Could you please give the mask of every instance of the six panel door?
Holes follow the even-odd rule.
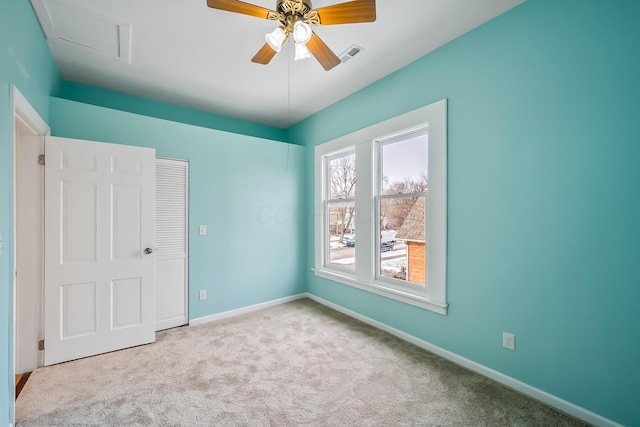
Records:
[[[155,239],[155,149],[144,148],[52,137],[46,137],[45,146],[45,365],[49,365],[147,343],[155,341],[155,256],[153,252]]]

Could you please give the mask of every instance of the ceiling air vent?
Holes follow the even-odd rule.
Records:
[[[342,63],[345,63],[362,51],[364,49],[356,45],[352,45],[352,46],[348,48],[345,52],[342,53],[339,57]]]

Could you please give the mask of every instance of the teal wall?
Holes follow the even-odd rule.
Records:
[[[13,417],[13,410],[10,404],[14,398],[13,359],[13,233],[13,148],[14,142],[13,106],[11,86],[15,85],[37,111],[43,119],[47,121],[49,110],[48,99],[50,94],[56,94],[61,83],[61,79],[29,2],[24,0],[0,0],[0,232],[4,240],[4,249],[0,257],[0,425],[6,426]]]
[[[127,94],[103,89],[64,80],[60,92],[60,97],[67,99],[90,104],[178,122],[245,135],[253,136],[280,141],[287,141],[287,134],[286,130],[197,110]]]
[[[305,183],[303,179],[304,147],[169,121],[52,97],[49,110],[52,135],[97,141],[156,148],[157,156],[189,160],[190,170],[189,254],[190,318],[192,319],[305,292],[303,269],[306,246],[304,241],[306,225],[303,206]],[[198,301],[198,290],[207,290],[207,301]],[[207,236],[198,236],[198,227],[207,224]]]
[[[634,0],[530,0],[514,9],[291,128],[291,138],[307,145],[308,214],[313,215],[313,146],[443,98],[449,99],[448,120],[448,288],[449,316],[442,316],[307,274],[309,292],[384,323],[625,425],[639,425],[640,361],[640,198],[637,191],[640,183],[640,104],[640,2]],[[502,331],[516,333],[516,352],[501,349]],[[311,222],[308,229],[307,271],[313,266],[314,236]]]

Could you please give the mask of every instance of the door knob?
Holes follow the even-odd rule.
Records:
[[[154,251],[150,248],[147,248],[144,250],[145,254],[150,254]]]

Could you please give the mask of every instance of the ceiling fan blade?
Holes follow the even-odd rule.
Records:
[[[376,20],[376,9],[375,0],[356,0],[316,9],[320,18],[320,24],[325,25],[346,24],[350,23],[373,22]]]
[[[274,56],[278,53],[270,47],[268,43],[265,44],[256,54],[252,59],[252,62],[265,65],[269,63]]]
[[[328,46],[324,43],[320,37],[313,33],[311,39],[307,43],[307,47],[312,54],[318,61],[323,67],[326,71],[330,70],[341,63],[340,59],[334,54]]]
[[[207,0],[208,7],[216,9],[248,15],[267,19],[272,10],[237,0]]]

